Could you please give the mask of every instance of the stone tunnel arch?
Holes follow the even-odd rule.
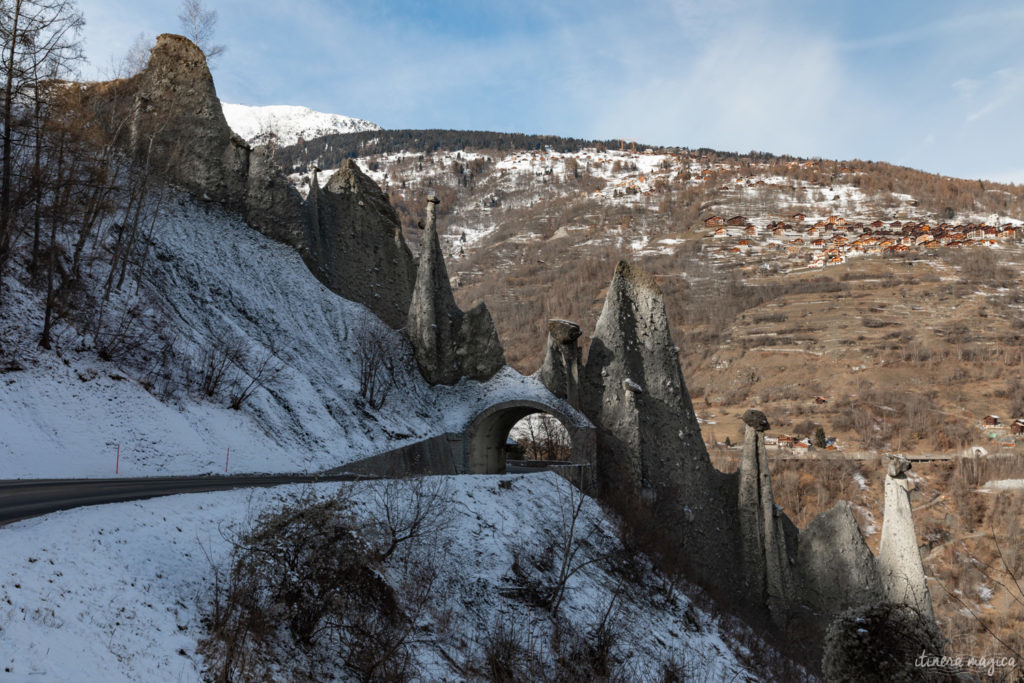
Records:
[[[580,465],[587,465],[592,470],[595,462],[596,446],[595,428],[585,416],[570,407],[561,408],[531,400],[513,400],[495,404],[478,413],[469,423],[464,432],[466,454],[466,472],[474,474],[500,473],[505,471],[506,440],[512,427],[524,417],[531,414],[544,413],[555,418],[565,427],[571,442],[570,462]]]

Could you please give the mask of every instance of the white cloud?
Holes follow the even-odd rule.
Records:
[[[753,27],[734,27],[728,42],[705,42],[695,55],[678,57],[657,75],[634,74],[605,104],[599,126],[608,131],[627,122],[661,141],[744,151],[758,149],[811,155],[824,153],[822,138],[843,139],[856,121],[850,116],[847,100],[856,97],[842,65],[828,40],[810,40]]]
[[[939,40],[951,35],[963,40],[965,33],[1003,27],[1024,22],[1024,9],[1017,7],[1009,7],[940,18],[925,23],[894,31],[882,33],[872,36],[862,36],[838,43],[837,47],[844,50],[865,50],[894,47],[931,40]]]
[[[962,83],[965,79],[954,83],[954,87],[962,97],[969,99],[972,104],[982,105],[974,108],[966,115],[966,122],[971,123],[1013,102],[1024,94],[1024,68],[1003,68],[994,72],[982,81],[970,81],[968,86],[957,87],[957,83]]]

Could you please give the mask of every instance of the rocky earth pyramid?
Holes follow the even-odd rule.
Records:
[[[934,618],[932,605],[918,545],[909,496],[912,485],[906,474],[911,468],[910,461],[901,456],[890,456],[885,478],[885,505],[878,560],[878,564],[884,596],[891,602],[910,605],[930,619]]]
[[[565,320],[553,319],[548,321],[548,332],[546,356],[539,372],[540,379],[553,394],[565,400],[575,408],[580,409],[580,387],[582,368],[582,350],[577,342],[583,331],[577,324]]]
[[[313,192],[307,201],[292,187],[267,148],[252,148],[229,128],[202,50],[182,35],[160,34],[145,69],[131,78],[89,85],[86,95],[114,143],[145,162],[151,170],[195,194],[242,215],[248,223],[268,236],[297,248],[314,274],[333,291],[346,298],[360,302],[393,327],[403,326],[411,297],[414,274],[413,256],[403,240],[397,215],[379,188],[352,163],[341,169],[322,192]]]
[[[912,605],[928,616],[932,615],[905,488],[905,468],[893,464],[886,479],[886,516],[881,552],[877,561],[868,548],[848,503],[841,503],[814,519],[801,533],[775,502],[764,440],[769,421],[763,412],[751,409],[743,417],[746,427],[739,471],[726,475],[711,465],[683,378],[676,349],[671,338],[662,294],[653,276],[622,261],[616,268],[591,344],[579,391],[583,411],[597,428],[597,479],[600,492],[639,528],[656,534],[693,579],[765,614],[780,628],[808,628],[817,633],[843,610],[874,605],[884,600]],[[568,396],[579,328],[563,321],[549,323],[548,353],[540,375],[552,392]]]
[[[249,146],[229,128],[223,114],[203,52],[186,37],[164,33],[157,38],[145,68],[126,83],[129,87],[124,92],[125,102],[131,106],[129,125],[132,151],[143,155],[151,148],[154,161],[167,162],[167,175],[185,188],[236,208],[243,208],[246,193],[249,161]]]
[[[597,428],[597,478],[600,491],[619,506],[646,517],[645,525],[660,528],[680,549],[694,575],[714,584],[726,583],[739,591],[743,578],[738,547],[739,524],[736,512],[736,475],[724,475],[711,466],[679,364],[678,350],[671,338],[662,292],[650,273],[622,261],[617,266],[592,338],[581,387],[582,410]]]
[[[348,160],[332,175],[323,189],[319,188],[317,175],[314,170],[306,205],[308,257],[309,266],[329,288],[367,306],[389,325],[396,328],[404,325],[411,300],[416,268],[410,251],[404,239],[398,215],[378,185],[360,170],[354,161]]]
[[[744,565],[746,569],[751,592],[762,604],[766,605],[773,620],[778,624],[784,624],[794,597],[791,572],[782,511],[775,505],[763,432],[770,428],[764,412],[749,409],[742,418],[745,424],[745,435],[739,470],[739,491],[738,508]]]
[[[797,563],[801,598],[816,614],[833,615],[851,608],[877,603],[881,598],[881,585],[875,558],[868,547],[857,523],[851,503],[839,500],[832,509],[816,516],[807,526],[800,530]]]
[[[504,354],[489,312],[482,301],[465,314],[456,304],[440,246],[436,225],[436,206],[440,201],[435,197],[430,197],[427,202],[421,253],[411,302],[408,312],[406,329],[413,345],[415,358],[424,377],[433,384],[455,384],[463,377],[483,381],[493,376],[505,363]]]

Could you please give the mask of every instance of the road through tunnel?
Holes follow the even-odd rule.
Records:
[[[565,428],[569,442],[569,455],[568,462],[592,470],[595,458],[595,430],[592,424],[580,413],[567,406],[557,407],[529,400],[517,400],[496,404],[479,413],[470,423],[465,432],[467,452],[467,472],[477,474],[502,473],[506,471],[508,437],[514,426],[525,417],[538,413],[549,415],[554,418]]]

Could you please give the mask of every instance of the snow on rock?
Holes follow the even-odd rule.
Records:
[[[157,327],[147,358],[128,368],[100,360],[93,349],[79,351],[74,329],[62,328],[59,353],[40,350],[36,343],[42,324],[41,295],[13,278],[4,280],[10,292],[0,324],[0,339],[20,340],[16,356],[22,369],[0,373],[0,478],[109,476],[113,473],[118,444],[121,476],[181,475],[223,472],[226,450],[231,448],[231,472],[295,472],[328,469],[446,432],[460,432],[477,413],[499,401],[521,398],[562,405],[539,381],[506,367],[486,383],[464,380],[452,387],[431,387],[420,376],[410,358],[400,385],[378,411],[370,409],[359,399],[358,359],[350,339],[368,310],[327,290],[308,270],[296,251],[265,237],[222,209],[181,195],[166,204],[153,230],[150,261],[142,285],[143,300]],[[237,410],[230,409],[224,392],[208,398],[193,389],[179,389],[172,398],[160,397],[165,370],[180,387],[189,383],[186,367],[195,375],[210,351],[227,340],[255,356],[271,353],[282,370]],[[177,356],[172,367],[153,372],[161,347],[173,341]],[[106,271],[99,270],[90,276],[102,282]]]
[[[203,637],[202,612],[213,595],[213,566],[224,567],[233,534],[245,529],[263,509],[275,509],[313,491],[323,497],[344,490],[359,518],[369,519],[376,511],[374,494],[381,481],[192,494],[64,511],[0,527],[0,648],[0,678],[18,680],[199,681],[205,664],[196,644]],[[481,634],[496,618],[514,622],[546,643],[553,624],[547,611],[509,596],[515,555],[540,549],[559,526],[569,485],[554,474],[446,477],[454,520],[436,541],[443,560],[436,599],[445,603],[435,613],[449,616],[444,623],[425,623],[414,642],[413,655],[423,680],[459,679],[442,655],[471,656],[480,645]],[[666,596],[652,569],[645,570],[646,577],[624,589],[619,579],[597,561],[571,577],[562,614],[579,629],[598,624],[613,599],[612,620],[621,637],[621,653],[637,680],[658,680],[661,665],[670,659],[685,660],[700,680],[754,680],[737,659],[718,623],[679,592]],[[614,524],[592,500],[586,500],[580,520],[581,560],[621,547]],[[442,640],[464,643],[461,650],[441,649]]]
[[[380,125],[353,117],[315,111],[306,107],[286,105],[252,106],[222,102],[223,112],[231,129],[252,145],[266,144],[272,136],[277,144],[283,146],[295,144],[300,138],[306,140],[333,134],[381,130]]]

